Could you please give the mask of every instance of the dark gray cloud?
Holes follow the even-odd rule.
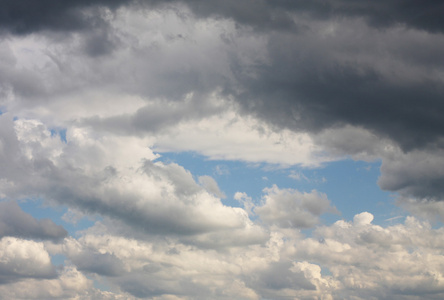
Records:
[[[435,40],[428,40],[426,44],[419,44],[420,39],[406,32],[404,39],[397,38],[393,39],[392,34],[377,32],[364,26],[350,34],[345,27],[345,22],[332,37],[324,37],[318,32],[309,32],[297,35],[276,34],[270,36],[268,47],[271,63],[265,66],[258,66],[256,76],[252,78],[241,75],[237,78],[247,86],[244,93],[236,96],[246,112],[254,114],[281,127],[318,132],[331,127],[340,127],[348,124],[369,129],[380,136],[389,138],[395,141],[405,150],[424,147],[437,141],[443,134],[444,123],[441,116],[444,111],[444,104],[441,100],[444,95],[442,80],[434,75],[436,70],[444,69],[442,61],[436,60],[433,69],[424,61],[423,51],[434,57],[442,42],[442,36],[436,36]],[[383,60],[393,64],[391,68],[382,64]],[[363,24],[353,22],[347,25],[358,27]],[[380,43],[381,39],[387,44],[381,47]],[[405,50],[405,43],[409,44],[409,50]]]
[[[429,151],[414,151],[407,153],[398,153],[383,160],[381,168],[381,175],[378,182],[381,188],[388,190],[397,191],[406,197],[412,196],[425,201],[435,201],[444,199],[444,192],[442,183],[444,179],[444,163],[443,158],[444,152],[442,149],[436,150]]]
[[[203,96],[199,95],[180,101],[156,101],[145,106],[139,109],[133,114],[120,115],[106,118],[101,118],[97,116],[87,118],[81,121],[82,124],[101,130],[115,132],[121,134],[130,134],[152,132],[160,132],[165,131],[173,126],[186,121],[202,118],[202,117],[222,113],[228,106],[203,100]]]
[[[423,1],[417,0],[402,1],[394,0],[380,2],[366,1],[337,0],[328,2],[319,0],[311,1],[296,1],[280,0],[276,1],[252,0],[239,1],[231,0],[222,2],[218,1],[189,0],[181,1],[164,1],[152,0],[137,3],[150,6],[168,3],[177,2],[186,4],[198,15],[206,17],[211,16],[219,16],[232,19],[241,24],[249,25],[258,28],[282,29],[287,30],[295,24],[291,14],[299,12],[308,13],[311,17],[323,19],[341,17],[360,17],[366,19],[371,26],[384,27],[394,24],[405,24],[410,27],[431,31],[442,31],[444,27],[442,16],[444,9],[443,4],[432,0]],[[0,17],[0,26],[16,33],[26,33],[44,29],[61,30],[77,30],[96,25],[98,14],[93,18],[84,13],[84,8],[97,7],[106,7],[114,9],[122,5],[127,5],[138,1],[73,0],[60,2],[55,0],[23,1],[4,0],[0,2],[2,9]]]
[[[78,30],[88,28],[92,26],[96,26],[100,18],[92,18],[85,13],[84,9],[96,6],[106,6],[110,8],[115,8],[127,1],[116,0],[106,1],[101,0],[97,1],[81,0],[64,1],[50,0],[40,0],[36,1],[28,0],[23,1],[3,0],[0,3],[2,9],[0,13],[0,26],[13,33],[24,34],[46,29],[60,31]]]
[[[228,18],[254,28],[274,28],[268,32],[262,32],[268,39],[269,63],[259,62],[254,66],[246,66],[231,49],[230,56],[220,58],[230,69],[231,75],[219,68],[215,71],[199,68],[200,60],[188,65],[184,63],[184,57],[172,57],[174,66],[145,59],[159,54],[152,50],[134,51],[132,56],[138,63],[125,62],[116,70],[109,69],[106,74],[97,74],[96,68],[88,71],[95,75],[85,77],[95,84],[104,84],[98,79],[101,75],[106,82],[120,80],[115,72],[132,74],[133,85],[124,79],[120,85],[127,91],[174,100],[183,99],[184,95],[191,92],[202,95],[201,103],[209,93],[219,88],[225,96],[232,96],[248,114],[253,114],[280,127],[317,132],[329,127],[349,124],[367,128],[379,135],[393,139],[406,151],[435,143],[443,134],[444,125],[441,117],[444,107],[442,101],[444,90],[439,74],[444,67],[441,52],[444,38],[439,34],[443,22],[439,16],[444,6],[431,1],[387,1],[383,3],[368,1],[312,1],[226,1],[222,2],[183,1],[196,15]],[[106,13],[98,7],[116,8],[123,4],[119,1],[68,1],[61,5],[49,0],[30,2],[29,7],[8,1],[3,5],[6,11],[11,11],[9,19],[3,21],[5,27],[22,19],[29,23],[24,28],[29,32],[43,28],[63,29],[64,27],[45,15],[57,16],[74,12],[92,29],[82,37],[82,53],[92,57],[110,53],[122,42],[116,31],[108,27]],[[110,120],[92,119],[91,123],[108,128],[110,123],[136,128],[159,126],[170,123],[169,116],[153,115],[155,110],[147,107],[133,116],[119,116]],[[42,93],[42,84],[38,84],[38,75],[30,77],[27,81],[18,73],[16,77],[3,75],[17,93]],[[321,30],[319,24],[329,25],[336,28],[330,36]],[[159,1],[147,1],[142,5],[157,5]],[[146,69],[155,70],[154,76],[147,73]],[[411,29],[425,30],[413,34]],[[296,22],[299,30],[291,29]],[[418,78],[412,81],[404,75]],[[76,25],[67,18],[67,24]],[[67,31],[78,27],[66,27]],[[246,72],[247,67],[255,73]],[[182,71],[181,65],[188,66]],[[392,69],[386,70],[391,63]]]
[[[24,238],[41,239],[60,240],[67,236],[67,231],[60,225],[56,225],[51,219],[46,219],[36,220],[35,218],[21,210],[21,209],[16,202],[2,202],[0,205],[0,237],[7,236],[11,236]]]

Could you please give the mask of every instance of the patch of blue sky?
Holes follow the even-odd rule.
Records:
[[[54,129],[50,129],[51,134],[52,138],[54,136],[59,136],[61,141],[65,143],[67,143],[66,135],[67,129],[65,128],[52,128]]]
[[[42,199],[31,199],[27,201],[21,201],[18,203],[22,210],[37,219],[51,219],[55,224],[63,226],[70,236],[76,236],[77,232],[88,228],[94,225],[95,222],[100,219],[97,215],[94,218],[90,217],[85,217],[81,218],[75,222],[68,222],[62,217],[68,212],[68,208],[65,206],[50,206],[46,205]]]
[[[85,276],[89,279],[93,281],[93,284],[94,288],[95,288],[102,291],[111,292],[116,292],[118,291],[113,291],[110,284],[107,280],[106,277],[102,276],[101,277],[97,276],[91,277],[93,276]]]
[[[310,174],[316,174],[320,177],[325,178],[325,180],[318,190],[325,193],[331,201],[341,213],[341,217],[348,221],[352,220],[354,215],[366,211],[372,213],[375,218],[373,223],[377,224],[386,225],[386,220],[403,214],[400,209],[394,205],[394,193],[381,190],[377,183],[378,178],[380,175],[380,161],[373,162],[355,161],[348,159],[327,164],[324,168],[313,170],[307,173],[307,177],[311,178]],[[393,219],[394,220],[403,221],[403,218]]]
[[[65,264],[65,260],[68,258],[65,255],[61,254],[53,254],[55,255],[51,255],[51,261],[53,265],[58,266],[63,266]]]
[[[198,177],[204,175],[212,176],[217,182],[222,192],[228,197],[221,200],[225,205],[234,206],[241,206],[234,198],[235,192],[244,192],[253,199],[254,203],[260,203],[263,194],[263,190],[276,184],[280,189],[287,188],[296,189],[302,192],[309,192],[314,189],[325,194],[341,214],[326,214],[321,217],[323,224],[330,224],[340,219],[351,221],[355,215],[365,211],[372,213],[375,217],[374,224],[387,225],[387,219],[394,218],[390,222],[403,222],[404,218],[395,218],[403,215],[401,209],[395,206],[393,193],[381,190],[377,184],[380,173],[380,161],[372,162],[345,160],[329,163],[319,168],[309,169],[296,166],[285,168],[262,163],[256,164],[240,161],[211,160],[206,157],[193,152],[169,153],[161,153],[159,160],[167,163],[174,162],[182,166],[191,172],[197,181]]]

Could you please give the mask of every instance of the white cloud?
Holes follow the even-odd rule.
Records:
[[[353,295],[352,289],[359,289],[355,296],[368,298],[373,297],[383,299],[408,297],[420,293],[423,297],[432,299],[439,294],[444,292],[444,282],[440,268],[444,261],[440,251],[442,244],[437,237],[443,234],[442,229],[434,229],[426,222],[421,222],[412,217],[408,217],[405,223],[387,227],[383,227],[371,224],[372,215],[366,212],[355,216],[353,223],[339,221],[329,227],[320,227],[315,231],[320,240],[309,238],[295,245],[295,250],[300,256],[311,261],[315,261],[328,268],[334,277],[341,282],[341,290],[336,291],[338,295]],[[433,235],[436,242],[429,240]]]
[[[278,164],[286,166],[298,164],[307,167],[319,166],[323,162],[330,160],[314,142],[308,134],[292,132],[288,130],[277,132],[267,125],[260,122],[256,119],[249,117],[237,115],[233,110],[227,113],[198,120],[183,123],[178,126],[167,135],[158,135],[155,145],[156,151],[196,151],[213,159],[242,160],[249,162],[266,162],[272,164]]]
[[[263,197],[263,204],[254,208],[255,213],[265,222],[271,225],[276,225],[285,228],[308,228],[316,225],[319,221],[319,216],[324,213],[329,212],[337,212],[335,208],[331,206],[327,196],[314,190],[309,193],[302,193],[296,190],[290,189],[279,189],[275,184],[270,188],[263,189],[266,195]]]
[[[222,199],[227,197],[226,196],[223,192],[221,192],[217,183],[211,176],[204,175],[206,176],[200,176],[198,179],[199,183],[209,192]]]
[[[62,142],[58,136],[52,136],[43,123],[33,120],[19,120],[14,121],[16,137],[15,143],[22,151],[13,154],[23,162],[24,177],[11,178],[5,173],[5,178],[14,182],[8,190],[6,185],[3,192],[8,198],[41,195],[47,200],[68,205],[84,212],[102,214],[122,221],[140,230],[147,232],[190,235],[218,230],[241,230],[249,224],[248,216],[242,209],[224,206],[217,197],[207,192],[195,182],[190,172],[175,163],[167,164],[153,161],[156,157],[147,145],[147,141],[136,137],[100,136],[85,128],[70,128],[66,135],[67,143]],[[9,133],[14,137],[14,131]]]
[[[56,273],[55,268],[52,264],[48,253],[45,249],[43,243],[19,239],[12,237],[2,237],[0,241],[0,284],[7,284],[11,282],[19,281],[24,278],[52,278],[56,277]]]
[[[93,287],[93,282],[80,272],[73,266],[66,266],[60,273],[58,278],[54,279],[46,279],[42,280],[32,279],[28,279],[5,285],[0,285],[0,293],[2,299],[88,299],[111,300],[136,299],[132,296],[124,293],[114,293],[105,291],[101,291]]]

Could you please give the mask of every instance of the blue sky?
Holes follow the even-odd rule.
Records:
[[[438,2],[416,1],[309,1],[121,1],[38,0],[27,3],[0,0],[3,13],[0,24],[0,299],[148,299],[152,300],[247,299],[444,299],[444,186],[443,59],[444,36],[443,7]]]
[[[295,189],[305,192],[309,192],[314,189],[327,194],[339,211],[341,215],[325,215],[325,222],[331,223],[339,219],[351,220],[355,215],[364,211],[371,211],[376,215],[375,222],[382,225],[387,219],[399,216],[400,211],[393,203],[394,193],[387,191],[382,191],[376,183],[380,174],[379,169],[380,165],[379,161],[372,162],[356,161],[349,159],[328,163],[318,168],[283,167],[274,165],[245,163],[240,161],[232,161],[210,160],[196,153],[183,152],[179,153],[162,153],[159,159],[164,162],[174,162],[183,166],[197,177],[205,175],[213,176],[217,181],[220,188],[227,196],[223,202],[231,206],[240,206],[239,202],[233,199],[235,192],[244,192],[260,203],[263,189],[276,183],[280,188],[288,188]]]

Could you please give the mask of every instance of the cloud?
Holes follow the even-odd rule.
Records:
[[[269,34],[267,46],[269,62],[255,70],[255,77],[238,76],[238,80],[244,84],[246,92],[238,96],[238,100],[248,113],[253,113],[262,119],[282,127],[313,132],[319,132],[328,128],[349,125],[365,128],[383,138],[388,138],[399,144],[404,150],[422,148],[430,143],[435,143],[442,135],[440,121],[433,111],[441,111],[442,107],[438,99],[442,97],[441,80],[429,73],[442,69],[442,64],[438,63],[435,68],[430,69],[421,51],[412,50],[407,54],[404,49],[416,49],[418,42],[422,40],[425,51],[433,56],[436,50],[436,43],[440,44],[442,36],[395,27],[381,31],[367,26],[359,20],[352,19],[341,22],[309,23],[310,30],[297,34]],[[418,98],[425,99],[426,105],[416,106]],[[383,51],[379,45],[379,41],[384,41]],[[413,110],[405,109],[407,104]]]
[[[264,189],[263,204],[254,207],[254,212],[265,222],[271,225],[276,225],[285,228],[309,228],[315,225],[319,222],[319,216],[324,213],[329,212],[337,213],[336,209],[330,205],[330,202],[325,195],[314,190],[309,193],[302,193],[296,190],[290,189],[279,189],[275,184],[270,188]]]
[[[237,103],[245,114],[253,115],[276,126],[297,131],[320,132],[332,127],[353,126],[366,129],[380,138],[388,138],[399,144],[403,150],[422,148],[437,142],[442,135],[440,119],[435,112],[443,110],[439,101],[442,97],[441,80],[442,62],[439,55],[444,40],[440,34],[406,28],[395,22],[382,31],[359,18],[332,19],[327,18],[313,19],[299,14],[299,10],[312,9],[322,10],[331,5],[336,13],[354,16],[369,14],[369,19],[377,18],[376,12],[382,12],[411,11],[417,4],[405,7],[395,2],[385,5],[372,5],[370,11],[359,9],[360,5],[345,6],[337,1],[323,7],[317,4],[305,8],[301,5],[273,4],[259,1],[257,9],[267,14],[282,10],[294,9],[295,16],[305,29],[300,31],[275,30],[270,32],[254,32],[244,27],[236,27],[235,10],[231,10],[233,19],[196,19],[186,6],[178,7],[187,18],[182,18],[173,8],[149,12],[150,19],[130,8],[118,10],[110,21],[112,39],[121,41],[112,54],[98,61],[87,56],[84,48],[78,46],[89,38],[85,35],[51,41],[55,46],[42,51],[43,55],[34,52],[34,62],[47,62],[44,72],[20,72],[14,68],[3,74],[5,86],[12,86],[15,94],[34,98],[39,95],[46,99],[56,96],[57,102],[62,101],[72,90],[80,90],[84,93],[101,90],[105,94],[139,95],[144,99],[154,98],[167,99],[142,106],[132,113],[119,114],[105,118],[93,115],[83,120],[90,125],[127,134],[157,130],[185,120],[221,112],[220,107],[213,110],[209,96],[216,93]],[[189,7],[206,11],[212,6],[215,11],[230,8],[245,10],[247,6],[233,3],[215,6],[197,5],[193,2]],[[183,105],[180,100],[186,99],[187,95],[193,95],[191,104]],[[420,97],[425,104],[417,105]],[[426,16],[433,11],[429,6]],[[265,7],[274,7],[267,13]],[[250,9],[244,13],[255,14]],[[180,115],[180,109],[187,111]]]
[[[436,267],[443,263],[439,250],[443,245],[435,239],[430,240],[429,237],[442,235],[442,229],[434,229],[426,222],[421,222],[412,217],[407,217],[405,223],[386,227],[371,224],[373,217],[370,213],[365,212],[355,216],[353,223],[338,221],[331,226],[319,227],[316,231],[319,240],[309,238],[296,245],[297,253],[303,258],[315,261],[329,269],[335,278],[341,281],[343,290],[339,290],[337,295],[343,295],[358,287],[360,292],[355,295],[362,298],[375,297],[381,299],[389,299],[395,297],[423,297],[433,299],[443,292],[443,282],[437,272]]]
[[[295,229],[273,230],[263,243],[217,249],[193,246],[174,238],[147,237],[143,240],[117,234],[113,226],[96,226],[83,232],[78,240],[66,239],[62,252],[77,265],[83,264],[82,258],[94,256],[113,257],[121,266],[114,274],[106,274],[108,283],[138,297],[167,297],[175,295],[200,299],[208,298],[217,299],[231,298],[252,299],[290,297],[308,299],[316,297],[329,299],[357,297],[371,299],[414,298],[437,299],[444,294],[444,283],[441,269],[444,262],[441,254],[443,229],[435,229],[427,222],[423,222],[408,216],[403,223],[384,227],[372,223],[373,215],[366,211],[355,216],[351,222],[342,220],[328,226],[320,226],[315,229],[313,237],[306,237]],[[99,268],[108,266],[110,261],[106,259],[97,259],[93,266]]]
[[[42,243],[35,242],[12,237],[2,237],[0,241],[0,284],[7,284],[18,281],[24,278],[33,278],[46,279],[55,278],[57,275],[55,268],[52,264],[48,253],[45,249]]]
[[[391,22],[381,22],[375,29],[375,11],[392,11],[399,4],[376,5],[368,12],[353,5],[347,13],[339,2],[331,2],[331,6],[337,8],[336,13],[353,16],[366,15],[366,20],[355,17],[331,20],[327,16],[312,19],[299,14],[299,9],[315,9],[316,5],[306,8],[298,7],[294,12],[303,30],[290,32],[276,28],[271,31],[255,31],[236,24],[237,17],[230,19],[197,19],[185,5],[146,12],[149,18],[131,8],[119,8],[108,22],[110,39],[117,43],[112,52],[98,60],[90,56],[84,46],[90,38],[86,33],[58,39],[48,36],[37,39],[32,35],[11,38],[3,41],[2,80],[6,106],[25,118],[41,120],[50,126],[69,127],[74,121],[76,127],[85,127],[105,134],[130,135],[148,138],[157,151],[195,151],[215,159],[237,159],[255,162],[262,161],[285,165],[319,166],[324,162],[345,157],[368,160],[383,159],[381,187],[394,191],[402,191],[416,197],[440,198],[439,175],[432,172],[416,181],[403,174],[415,174],[413,154],[424,157],[436,152],[438,157],[442,142],[440,110],[442,94],[440,50],[444,41],[439,33],[418,30],[416,25],[405,26]],[[402,172],[397,172],[396,161],[386,148],[399,148],[405,163]],[[412,3],[411,8],[403,7],[395,15],[402,19],[401,14],[415,7]],[[282,8],[277,4],[271,15]]]
[[[197,177],[180,165],[156,160],[162,151],[195,151],[211,159],[243,161],[306,168],[320,168],[331,160],[349,159],[381,162],[380,188],[398,193],[398,205],[426,219],[443,218],[442,158],[443,134],[443,6],[435,1],[262,1],[68,1],[29,1],[24,4],[0,0],[0,176],[0,198],[11,201],[0,203],[0,281],[0,294],[6,298],[79,298],[109,299],[147,297],[155,299],[234,299],[290,298],[441,299],[444,293],[441,228],[435,229],[427,222],[408,216],[404,223],[384,227],[373,223],[373,214],[365,212],[330,225],[318,226],[322,214],[336,211],[326,195],[316,190],[308,192],[273,185],[265,190],[260,204],[241,191],[233,196],[243,207],[229,207],[220,202],[223,195],[214,179],[208,176]],[[37,220],[20,210],[15,202],[36,197],[53,206],[67,206],[69,211],[83,215],[100,214],[101,221],[68,239],[65,230],[50,220]],[[63,254],[68,261],[56,271],[49,255]],[[113,292],[100,291],[93,286],[103,279]],[[215,175],[230,175],[226,169],[218,168]],[[314,235],[303,236],[306,228]],[[291,177],[303,178],[302,171]],[[293,184],[312,184],[304,180]]]
[[[0,285],[0,291],[3,299],[9,299],[66,299],[78,297],[86,299],[114,300],[121,299],[136,299],[130,295],[122,293],[118,294],[110,292],[97,290],[93,286],[93,281],[89,279],[75,268],[72,266],[66,266],[60,273],[59,277],[54,279],[27,279],[5,285]]]
[[[396,199],[396,204],[405,209],[414,215],[429,220],[436,222],[437,221],[444,221],[444,202],[442,201],[425,198],[418,198],[405,196],[401,196]]]
[[[119,137],[111,136],[96,139],[91,131],[84,129],[72,129],[66,133],[67,143],[62,142],[58,136],[53,136],[43,124],[34,120],[18,120],[14,122],[16,135],[14,141],[21,150],[16,153],[14,159],[23,161],[22,170],[29,175],[16,178],[10,186],[5,183],[3,192],[7,198],[25,198],[43,194],[45,199],[54,203],[66,204],[86,213],[96,213],[116,219],[145,232],[161,234],[195,235],[218,230],[241,230],[247,226],[250,222],[246,213],[240,208],[229,207],[222,204],[219,199],[207,192],[195,182],[190,172],[176,164],[165,164],[153,161],[157,157],[147,147],[144,141],[136,138],[123,139]],[[6,173],[4,179],[13,180]]]
[[[227,1],[220,3],[212,1],[181,1],[175,2],[187,5],[198,15],[203,17],[220,16],[227,18],[233,18],[237,23],[262,28],[283,30],[293,27],[295,22],[291,15],[299,12],[307,13],[312,17],[321,19],[334,18],[339,16],[360,17],[366,19],[371,26],[386,27],[395,24],[401,23],[411,27],[432,31],[442,31],[443,23],[440,18],[440,13],[443,9],[441,5],[432,1],[410,1],[406,3],[394,0],[381,3],[374,3],[367,1],[356,3],[348,1],[331,1],[327,3],[320,1],[311,1],[310,3],[270,2],[264,1],[246,2]],[[47,1],[31,2],[26,5],[19,5],[12,1],[7,0],[2,2],[4,9],[1,25],[5,28],[18,33],[26,33],[42,29],[63,30],[77,30],[93,26],[94,24],[83,12],[89,8],[106,7],[110,9],[115,9],[120,6],[132,4],[124,1],[104,1],[100,0],[90,1],[66,1],[65,3],[56,5],[55,1]],[[151,6],[159,5],[162,1],[146,1],[145,5]],[[95,14],[93,20],[104,18],[100,14]]]
[[[199,183],[209,192],[222,199],[227,197],[226,196],[223,192],[221,192],[217,183],[211,176],[204,175],[206,176],[200,176],[198,179]]]
[[[19,4],[13,1],[5,0],[0,3],[4,8],[1,19],[0,26],[15,33],[21,34],[25,34],[41,30],[51,30],[62,31],[79,30],[94,26],[100,18],[99,13],[92,21],[85,12],[85,9],[97,7],[103,5],[109,8],[116,8],[123,1],[87,1],[79,0],[66,1],[63,3],[57,3],[57,1],[48,0],[42,1],[32,1],[25,4]]]
[[[92,232],[86,234],[78,241],[83,249],[83,254],[74,254],[80,257],[86,255],[90,252],[96,253],[100,249],[107,249],[107,253],[111,253],[124,264],[125,271],[108,278],[110,282],[137,297],[149,297],[173,295],[191,297],[198,299],[202,299],[206,297],[232,297],[243,296],[247,299],[257,299],[255,293],[239,280],[235,280],[230,276],[239,272],[239,267],[226,261],[228,254],[218,253],[211,250],[202,250],[179,243],[172,240],[158,239],[154,241],[142,241],[119,236],[100,233],[96,235]],[[72,254],[71,249],[68,253],[69,258]],[[106,262],[102,260],[98,264]]]
[[[179,151],[195,151],[216,160],[240,160],[250,162],[265,162],[282,166],[286,166],[298,164],[307,167],[315,167],[333,159],[324,153],[322,148],[317,146],[310,136],[304,133],[296,133],[289,130],[278,131],[254,118],[241,116],[232,110],[225,113],[200,119],[196,121],[185,122],[165,134],[159,134],[154,145],[154,150],[162,152]]]
[[[64,250],[66,254],[70,257],[71,261],[75,264],[78,270],[97,274],[107,276],[115,276],[126,272],[122,262],[113,254],[111,253],[101,253],[98,251],[88,251],[82,248],[79,242],[72,239],[65,241]]]
[[[444,190],[440,183],[444,179],[443,164],[443,150],[439,148],[437,149],[431,149],[427,151],[412,151],[408,153],[403,153],[399,151],[394,151],[384,159],[381,168],[381,175],[377,183],[384,189],[398,191],[405,196],[415,197],[421,199],[426,199],[435,201],[444,199]]]
[[[56,225],[52,220],[48,219],[37,220],[29,214],[23,212],[16,202],[2,202],[0,205],[0,237],[9,236],[24,238],[42,239],[59,240],[65,238],[67,235],[67,231],[60,225]]]

